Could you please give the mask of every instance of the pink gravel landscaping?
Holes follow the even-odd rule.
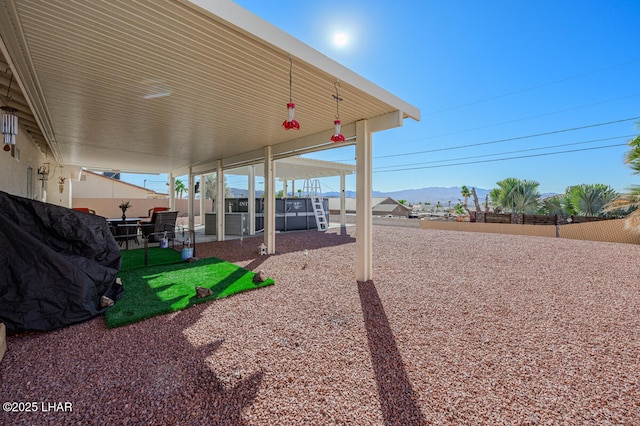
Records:
[[[198,257],[216,256],[253,270],[264,270],[277,284],[108,331],[102,317],[50,333],[26,333],[7,337],[8,350],[0,365],[0,401],[5,402],[35,402],[36,412],[0,412],[0,424],[25,425],[93,424],[266,425],[557,424],[640,425],[640,245],[374,226],[374,281],[357,284],[354,274],[355,245],[354,228],[277,234],[275,256],[257,256],[260,237],[197,245]],[[72,410],[42,411],[57,402],[71,402]]]

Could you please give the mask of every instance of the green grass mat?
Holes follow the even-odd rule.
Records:
[[[134,268],[120,273],[125,291],[122,297],[104,313],[107,328],[114,328],[156,316],[184,309],[195,304],[226,297],[238,293],[274,284],[271,278],[260,284],[254,284],[252,280],[255,273],[228,262],[215,258],[205,258],[193,263],[182,263]],[[196,298],[196,286],[212,289],[213,294],[204,298]]]
[[[181,253],[169,248],[150,247],[148,250],[148,266],[173,264],[182,262]],[[144,263],[144,249],[137,249],[133,250],[121,250],[121,272],[127,271],[131,269],[145,266]]]

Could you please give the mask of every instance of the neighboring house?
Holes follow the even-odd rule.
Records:
[[[161,194],[149,189],[125,182],[120,180],[87,170],[83,170],[79,181],[73,182],[73,199],[90,198],[107,198],[118,199],[141,198],[145,199],[154,198],[168,198],[167,194]]]
[[[404,217],[408,217],[412,210],[410,206],[404,205],[393,199],[389,197],[383,199],[378,203],[373,205],[372,212],[373,216],[385,216]]]
[[[408,217],[411,212],[411,207],[404,205],[389,197],[372,197],[372,215],[377,216],[385,216]],[[340,212],[340,198],[330,197],[332,198],[328,198],[329,204],[329,211],[331,215],[338,215]],[[345,209],[347,214],[356,214],[356,198],[345,198]]]
[[[168,194],[158,193],[152,190],[97,173],[83,169],[79,180],[73,182],[73,188],[72,207],[82,207],[92,209],[99,215],[107,217],[119,217],[122,213],[118,207],[123,201],[129,201],[132,206],[125,214],[129,217],[147,217],[149,208],[158,207],[169,207]]]

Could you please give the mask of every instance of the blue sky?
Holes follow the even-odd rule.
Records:
[[[401,128],[373,134],[373,189],[380,192],[434,186],[473,186],[491,190],[500,179],[514,177],[539,181],[541,192],[564,192],[566,186],[583,183],[605,183],[620,191],[640,181],[623,163],[627,141],[640,132],[640,54],[637,43],[640,38],[640,0],[538,0],[534,1],[480,0],[402,0],[394,2],[379,0],[311,0],[305,1],[235,0],[240,5],[420,109],[421,121],[406,120]],[[353,163],[353,146],[313,154],[312,158]],[[338,190],[338,179],[327,179],[322,182],[324,191]],[[337,46],[332,40],[338,31],[348,35],[347,45]],[[245,178],[229,176],[229,187],[246,187]],[[347,178],[347,189],[355,191],[355,177]],[[551,155],[545,154],[562,151],[574,151]]]

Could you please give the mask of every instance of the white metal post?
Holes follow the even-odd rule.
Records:
[[[345,172],[341,170],[340,177],[340,226],[345,228],[346,224],[346,210],[345,189],[346,185]]]
[[[189,167],[188,184],[188,229],[192,230],[195,228],[194,213],[195,187],[195,180],[192,171],[191,167]]]
[[[249,166],[248,187],[248,209],[249,231],[249,235],[255,235],[255,217],[256,213],[255,204],[255,166]]]
[[[201,226],[205,224],[205,215],[206,199],[205,176],[200,174],[199,179],[199,187],[200,199],[199,208],[200,224]]]
[[[271,152],[272,150],[271,146],[265,147],[264,163],[264,200],[265,204],[264,213],[264,243],[267,247],[267,254],[275,254],[275,164],[273,160]]]
[[[372,279],[373,274],[372,261],[372,203],[371,199],[372,193],[372,147],[371,134],[368,129],[368,124],[366,120],[361,120],[356,123],[356,232],[356,281],[366,281]]]
[[[224,197],[225,193],[224,186],[224,178],[222,166],[222,162],[218,159],[217,163],[216,180],[216,232],[217,241],[225,241],[225,201]]]
[[[171,172],[169,175],[169,208],[171,211],[175,211],[175,179],[174,175]]]

